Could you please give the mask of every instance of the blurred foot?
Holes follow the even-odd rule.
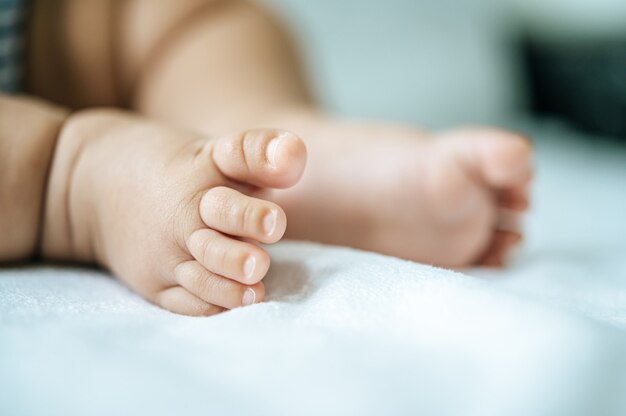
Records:
[[[501,266],[511,248],[521,240],[521,235],[514,225],[516,217],[528,208],[528,189],[531,178],[531,147],[527,139],[514,133],[493,129],[462,129],[431,136],[413,129],[388,126],[367,126],[343,123],[322,129],[311,128],[308,136],[309,166],[301,182],[292,189],[279,192],[275,199],[286,211],[290,221],[288,236],[359,248],[444,267],[459,267],[473,265]]]

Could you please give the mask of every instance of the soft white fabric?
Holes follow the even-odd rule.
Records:
[[[360,251],[287,241],[271,249],[273,264],[267,283],[269,301],[209,318],[180,317],[150,305],[105,274],[87,270],[47,267],[31,267],[0,270],[0,415],[220,414],[297,415],[612,415],[626,415],[626,148],[588,143],[552,132],[544,135],[539,143],[534,209],[528,223],[529,237],[525,248],[505,271],[470,270],[462,274]]]

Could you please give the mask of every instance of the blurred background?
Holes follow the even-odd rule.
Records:
[[[309,77],[320,102],[333,112],[350,117],[368,117],[402,120],[429,127],[483,123],[509,125],[511,121],[530,116],[562,121],[575,128],[599,136],[626,138],[626,0],[384,0],[374,1],[350,0],[262,0],[282,17],[292,31],[308,67]]]

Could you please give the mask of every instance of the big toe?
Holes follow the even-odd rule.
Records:
[[[523,135],[508,131],[488,128],[473,128],[454,131],[445,134],[456,147],[467,166],[479,177],[491,187],[503,189],[527,186],[532,176],[532,146],[530,140]]]
[[[272,129],[256,129],[220,139],[214,145],[213,158],[220,171],[228,178],[260,187],[285,188],[292,186],[300,179],[305,168],[307,151],[303,141],[296,135],[288,131]]]

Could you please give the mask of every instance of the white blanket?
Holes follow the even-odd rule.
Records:
[[[175,315],[151,306],[105,273],[80,269],[27,267],[0,271],[0,415],[224,414],[289,415],[612,415],[626,415],[626,148],[576,141],[572,136],[547,132],[539,143],[534,209],[529,219],[527,244],[506,271],[469,270],[462,274],[355,250],[286,241],[270,250],[274,263],[266,280],[269,301],[209,318],[192,318]]]

